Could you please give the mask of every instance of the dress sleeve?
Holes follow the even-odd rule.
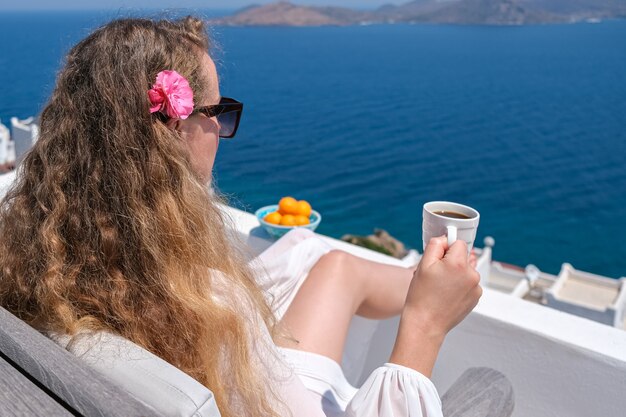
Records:
[[[388,363],[374,371],[358,391],[348,405],[345,412],[345,417],[443,417],[441,401],[434,385],[427,377],[415,370],[396,364]]]

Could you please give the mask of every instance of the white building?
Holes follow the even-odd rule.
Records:
[[[16,117],[12,117],[11,120],[12,140],[14,144],[15,154],[14,160],[18,163],[37,140],[39,135],[39,127],[34,117],[30,117],[26,119],[21,120]]]

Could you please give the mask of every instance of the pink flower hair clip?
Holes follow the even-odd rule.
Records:
[[[192,112],[194,107],[193,96],[193,92],[187,80],[177,72],[173,70],[165,70],[158,73],[156,77],[156,81],[148,92],[148,96],[151,104],[150,113],[160,112],[170,118],[186,119]]]

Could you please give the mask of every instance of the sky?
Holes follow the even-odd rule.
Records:
[[[222,10],[235,9],[253,4],[267,4],[276,0],[20,0],[0,0],[0,10],[49,10],[53,9],[64,10],[92,10],[96,9],[107,10],[125,8],[130,8],[134,9],[141,8],[157,9],[162,8],[198,8]],[[329,5],[353,8],[374,8],[384,4],[402,4],[411,0],[289,0],[294,4],[317,5]]]

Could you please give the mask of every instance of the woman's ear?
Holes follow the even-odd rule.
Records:
[[[181,119],[175,118],[171,118],[169,119],[168,119],[166,123],[165,123],[167,127],[178,132],[180,132],[182,126],[181,125]]]

